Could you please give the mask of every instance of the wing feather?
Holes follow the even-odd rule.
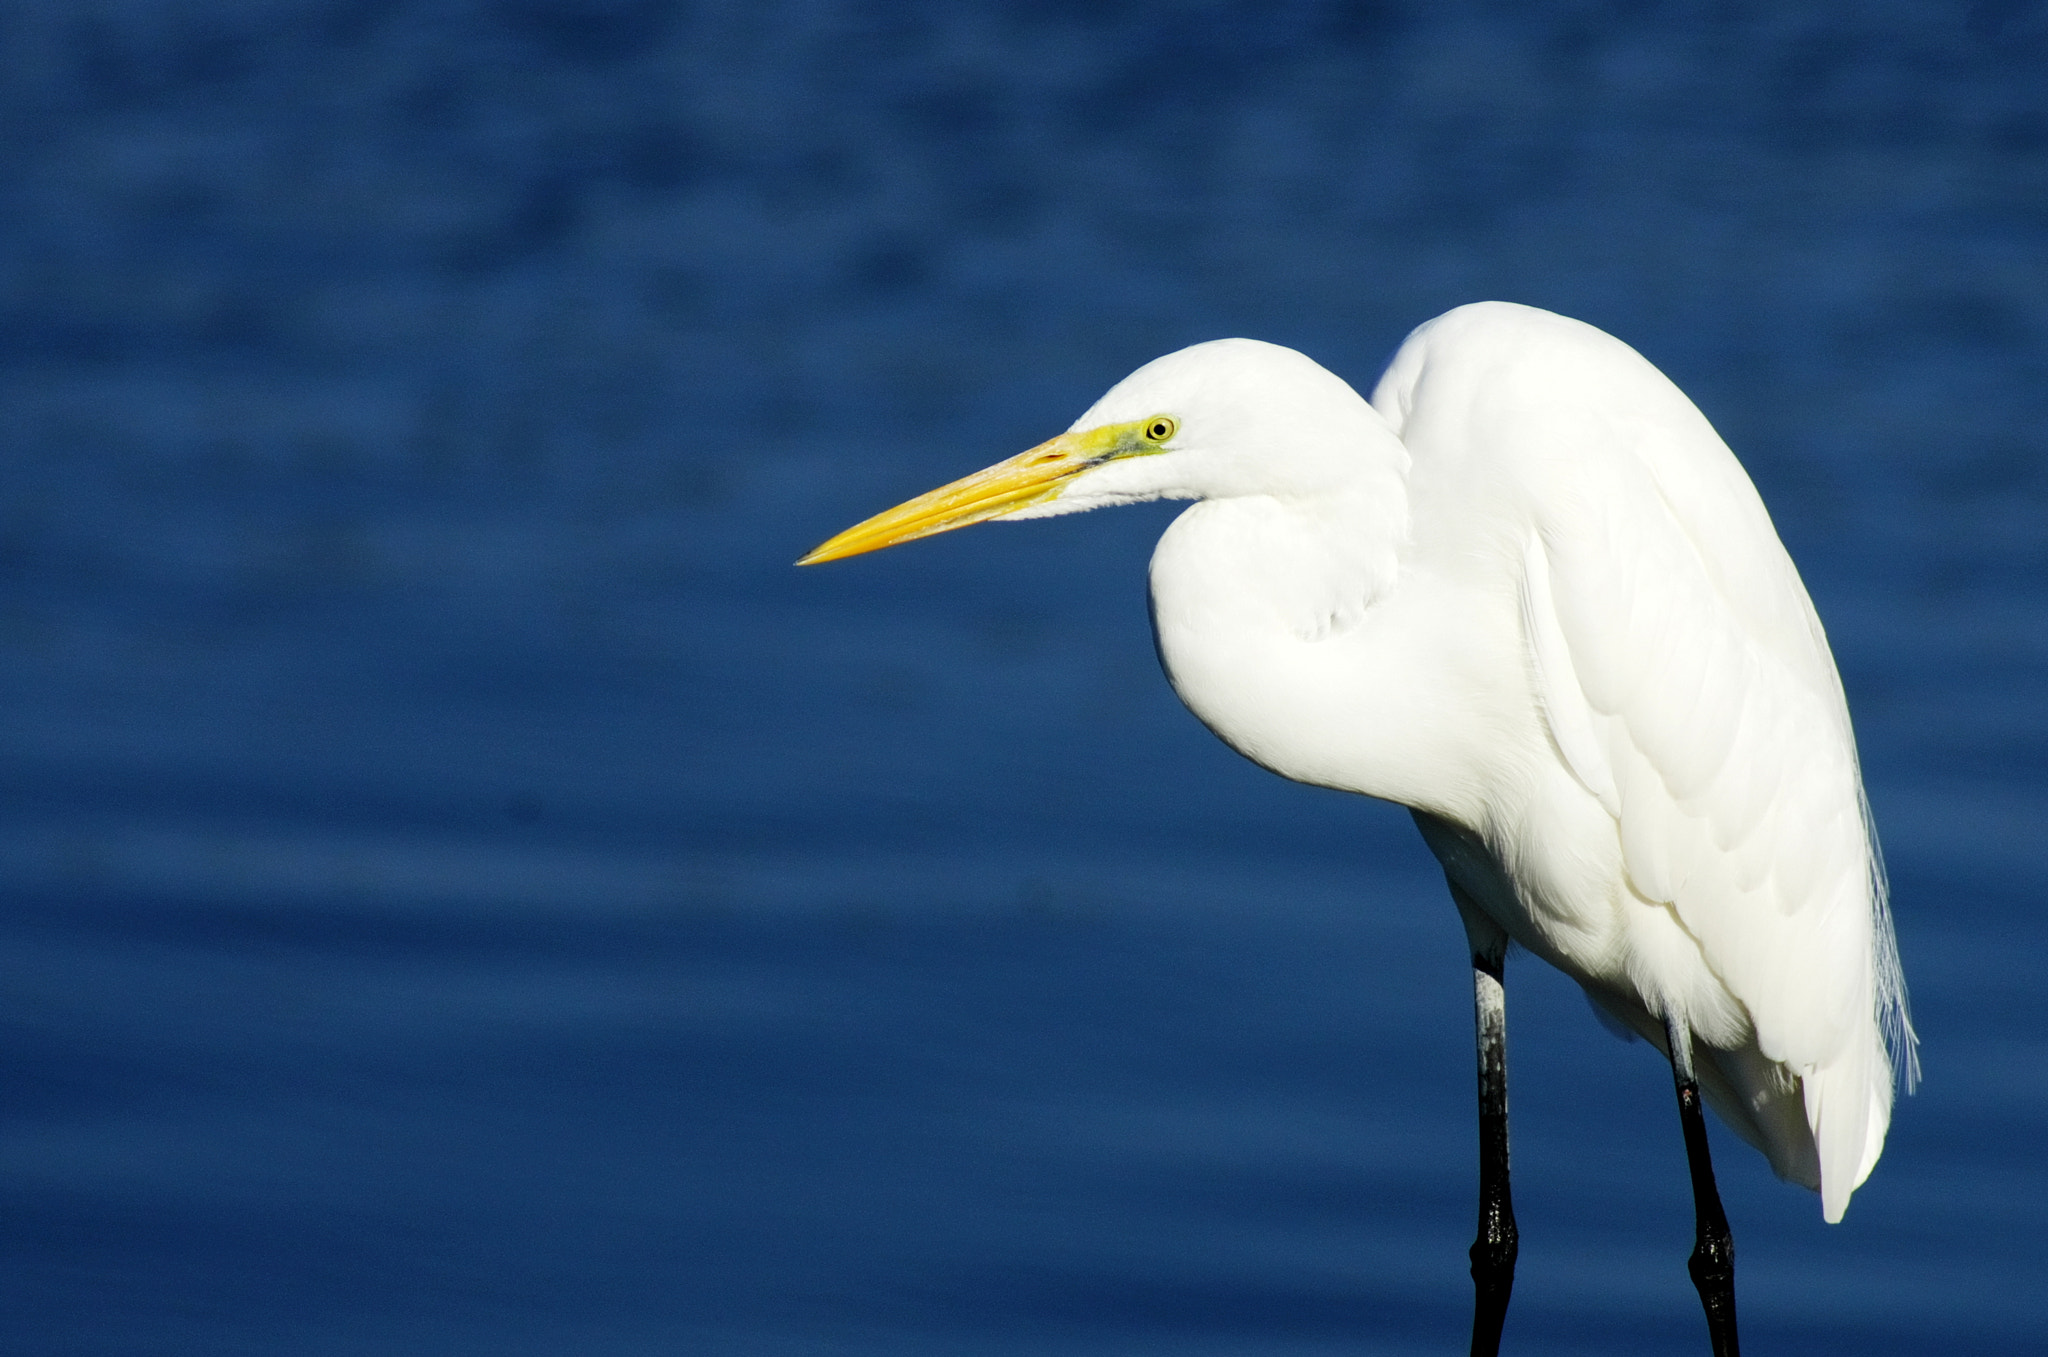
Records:
[[[1523,610],[1540,704],[1554,742],[1574,775],[1614,816],[1630,888],[1648,904],[1670,907],[1723,987],[1746,1011],[1758,1050],[1803,1082],[1805,1116],[1820,1157],[1825,1213],[1835,1219],[1881,1149],[1892,1096],[1885,1023],[1905,1017],[1843,692],[1817,616],[1752,484],[1702,414],[1646,360],[1599,330],[1528,308],[1484,304],[1455,311],[1419,331],[1387,377],[1405,415],[1419,374],[1441,358],[1465,371],[1435,376],[1473,406],[1468,441],[1493,443],[1488,472],[1519,488],[1531,530],[1522,548]],[[1677,984],[1643,997],[1652,1010],[1686,1003]]]

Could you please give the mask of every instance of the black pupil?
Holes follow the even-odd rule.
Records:
[[[1149,432],[1154,439],[1163,439],[1168,435],[1169,427],[1164,421],[1156,421],[1151,426]]]

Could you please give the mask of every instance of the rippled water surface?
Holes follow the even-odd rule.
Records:
[[[2048,823],[2048,19],[2041,7],[1176,4],[668,4],[653,0],[28,2],[0,14],[0,411],[0,892],[0,1343],[9,1353],[1208,1354],[1462,1351],[1474,1189],[1468,972],[1441,881],[1400,811],[1273,780],[1212,741],[1158,678],[1145,625],[1142,567],[1170,506],[962,534],[827,570],[791,571],[794,555],[857,517],[1053,434],[1137,362],[1224,333],[1291,343],[1364,385],[1409,327],[1461,301],[1504,296],[1581,316],[1633,342],[1695,396],[1751,467],[1829,625],[1860,729],[1929,1076],[1843,1226],[1717,1131],[1750,1352],[2014,1353],[2039,1342],[2048,1036],[2040,1017]],[[1682,1152],[1657,1057],[1602,1033],[1567,982],[1524,959],[1510,971],[1520,1265],[1512,1352],[1702,1353]]]

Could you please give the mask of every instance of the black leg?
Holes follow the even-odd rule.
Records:
[[[1475,1301],[1471,1347],[1472,1357],[1496,1357],[1512,1288],[1518,1240],[1510,1195],[1503,958],[1475,954],[1473,958],[1477,1039],[1480,1142],[1480,1193],[1478,1234],[1470,1252]]]
[[[1713,1175],[1699,1089],[1694,1074],[1689,1029],[1676,1022],[1666,1024],[1696,1208],[1696,1243],[1687,1266],[1705,1310],[1713,1357],[1738,1357],[1734,1280],[1734,1244]]]

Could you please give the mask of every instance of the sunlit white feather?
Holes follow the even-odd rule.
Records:
[[[1818,619],[1751,483],[1703,415],[1645,359],[1599,330],[1535,309],[1491,302],[1458,309],[1414,332],[1368,401],[1294,351],[1240,339],[1200,345],[1150,363],[1108,393],[1075,428],[1173,414],[1180,428],[1165,454],[1105,462],[1020,518],[1160,497],[1197,499],[1161,539],[1150,573],[1160,653],[1180,697],[1224,741],[1278,774],[1404,803],[1481,919],[1571,974],[1611,1016],[1661,1045],[1667,1016],[1690,1025],[1709,1102],[1786,1177],[1821,1190],[1825,1217],[1835,1221],[1880,1154],[1893,1100],[1889,1035],[1910,1069],[1912,1041],[1844,697]]]

